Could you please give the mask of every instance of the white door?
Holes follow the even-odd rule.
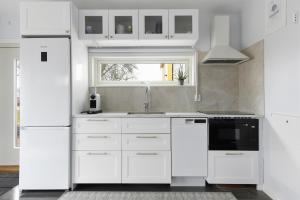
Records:
[[[198,176],[207,177],[207,165],[208,143],[208,134],[207,119],[191,118],[173,118],[172,121],[172,176]]]
[[[208,175],[207,182],[213,184],[258,184],[258,151],[209,151],[208,170]]]
[[[21,76],[21,126],[70,126],[70,43],[68,38],[27,38],[21,40],[20,56]]]
[[[122,183],[167,183],[165,184],[171,183],[171,155],[170,151],[122,151]]]
[[[138,39],[138,10],[109,10],[109,38],[110,40],[121,39]]]
[[[186,40],[190,39],[197,40],[199,36],[198,25],[198,10],[192,9],[172,9],[174,10],[169,10],[169,39],[175,39]]]
[[[70,127],[64,127],[61,128],[57,127],[44,127],[42,128],[21,128],[21,133],[20,165],[20,189],[25,190],[41,190],[68,189],[70,180]]]
[[[121,183],[121,151],[73,151],[73,182],[76,183]]]
[[[148,10],[144,9],[140,9],[142,10],[139,10],[139,39],[163,39],[167,40],[169,37],[169,33],[168,28],[169,30],[168,23],[168,10],[160,9],[162,10],[154,9]]]
[[[71,13],[71,7],[70,2],[47,2],[20,2],[20,15],[21,35],[70,35]]]
[[[108,10],[95,10],[89,9],[87,10],[80,10],[79,13],[79,30],[80,38],[83,39],[108,39]]]

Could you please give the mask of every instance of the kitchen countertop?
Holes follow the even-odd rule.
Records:
[[[76,118],[177,118],[184,117],[188,118],[189,117],[193,118],[200,117],[198,118],[221,117],[245,117],[258,118],[262,118],[265,116],[261,115],[232,115],[208,114],[196,112],[167,112],[163,114],[129,114],[126,112],[122,112],[118,113],[114,112],[103,112],[105,113],[93,114],[74,114],[73,117]]]

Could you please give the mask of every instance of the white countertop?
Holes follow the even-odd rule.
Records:
[[[163,114],[129,114],[126,112],[122,112],[118,113],[114,112],[103,112],[105,113],[93,114],[76,114],[72,116],[75,118],[139,118],[137,117],[146,118],[178,118],[183,117],[187,118],[189,117],[194,118],[198,117],[200,118],[219,117],[245,117],[258,118],[262,118],[265,116],[261,115],[229,115],[211,114],[207,114],[195,112],[167,112]]]

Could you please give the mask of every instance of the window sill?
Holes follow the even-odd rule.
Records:
[[[126,85],[122,84],[118,85],[119,84],[102,84],[104,85],[90,86],[90,88],[98,87],[96,88],[107,87],[147,87],[147,85],[135,84]],[[182,87],[197,87],[194,85],[164,85],[154,84],[150,84],[150,87],[179,87],[177,88]]]

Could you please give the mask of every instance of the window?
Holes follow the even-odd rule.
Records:
[[[17,59],[14,60],[15,76],[15,123],[14,140],[14,148],[19,148],[20,146],[20,67],[19,60]]]
[[[162,54],[161,56],[155,55],[138,55],[132,56],[132,54],[125,53],[121,54],[117,53],[106,54],[104,55],[100,53],[92,53],[90,56],[91,82],[92,86],[108,86],[119,85],[124,86],[149,84],[154,85],[168,86],[169,85],[178,85],[177,74],[179,70],[183,71],[187,75],[187,79],[185,81],[185,85],[193,85],[194,80],[193,55],[178,55]]]

